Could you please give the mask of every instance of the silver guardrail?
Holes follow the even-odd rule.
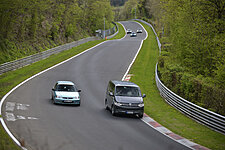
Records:
[[[156,84],[161,96],[164,98],[166,102],[184,114],[189,117],[204,125],[205,125],[216,131],[221,132],[219,133],[225,134],[225,116],[223,116],[214,112],[208,110],[195,104],[190,102],[179,96],[166,87],[160,80],[158,76],[158,72],[157,65],[156,63],[155,74],[155,76]],[[157,40],[160,53],[161,53],[161,45],[158,37],[152,25],[144,21],[139,19],[135,19],[150,26],[156,36],[156,40]]]
[[[78,41],[76,41],[69,43],[56,47],[50,49],[39,53],[22,58],[14,61],[4,63],[0,65],[0,74],[2,74],[9,71],[15,70],[17,69],[28,65],[46,58],[50,56],[51,55],[56,54],[62,51],[67,50],[82,44],[88,42],[88,41],[92,41],[97,39],[97,37],[87,37],[89,38],[82,39]]]
[[[6,72],[18,69],[25,66],[29,65],[35,62],[39,61],[48,57],[51,55],[56,54],[65,50],[67,50],[82,44],[87,42],[92,41],[99,39],[99,37],[97,36],[95,37],[90,37],[82,39],[78,41],[76,41],[69,43],[56,47],[50,49],[39,53],[22,58],[14,61],[4,63],[0,65],[0,75]],[[105,31],[106,36],[110,36],[106,38],[108,39],[113,37],[119,32],[117,31],[115,34],[116,29],[118,30],[118,27],[116,23],[112,22],[114,25],[114,27],[110,29],[106,30]]]
[[[118,32],[118,27],[116,23],[114,22],[111,23],[114,24],[114,27],[111,28],[106,30],[100,30],[102,29],[96,30],[96,36],[102,38],[104,38],[104,35],[106,39],[109,39],[115,36]],[[117,33],[116,31],[117,29]]]
[[[214,112],[208,110],[199,106],[184,99],[173,92],[166,87],[160,80],[158,76],[157,64],[156,63],[155,74],[155,78],[158,89],[160,91],[160,95],[165,99],[167,103],[174,107],[186,115],[190,117],[198,122],[207,126],[211,128],[224,134],[225,134],[225,116],[223,116]]]

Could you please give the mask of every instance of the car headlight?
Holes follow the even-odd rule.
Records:
[[[56,95],[56,98],[62,98],[62,96],[60,95]]]
[[[144,102],[137,105],[140,107],[144,107]]]
[[[114,101],[114,105],[119,106],[123,105],[122,104],[118,102]]]
[[[74,99],[76,100],[80,100],[80,96],[75,96]]]

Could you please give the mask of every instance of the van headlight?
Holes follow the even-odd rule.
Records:
[[[114,105],[119,106],[123,105],[122,104],[118,102],[114,101]]]
[[[137,105],[140,107],[144,107],[144,102],[141,103]]]

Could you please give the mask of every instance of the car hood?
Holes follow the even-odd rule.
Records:
[[[115,98],[117,102],[128,103],[139,103],[143,102],[143,98],[141,97],[134,97],[120,96],[115,96]]]
[[[79,97],[79,93],[77,92],[68,92],[56,91],[56,95],[58,96],[67,97]]]

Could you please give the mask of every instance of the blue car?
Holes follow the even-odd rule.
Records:
[[[53,104],[72,104],[80,106],[81,102],[80,98],[80,94],[81,90],[78,90],[76,86],[73,82],[69,81],[57,81],[57,82],[53,88],[52,89],[52,98]]]

